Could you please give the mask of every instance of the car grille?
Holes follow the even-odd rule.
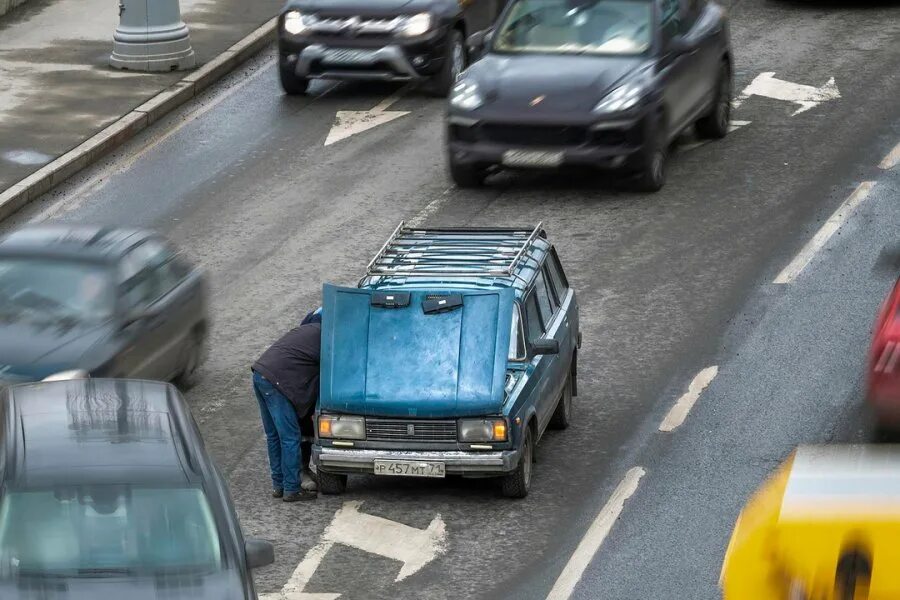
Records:
[[[530,126],[495,124],[485,124],[480,127],[480,133],[485,140],[503,144],[507,144],[523,146],[568,146],[579,145],[585,142],[587,138],[587,131],[585,127],[571,126]]]
[[[426,420],[366,418],[366,428],[367,440],[374,441],[399,441],[434,442],[455,442],[457,438],[457,422],[450,420],[446,421]]]

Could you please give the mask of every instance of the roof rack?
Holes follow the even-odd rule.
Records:
[[[388,277],[392,276],[413,277],[469,277],[478,276],[501,277],[515,276],[515,269],[530,257],[528,250],[536,239],[543,235],[542,223],[538,223],[533,229],[509,228],[425,228],[409,227],[402,221],[367,267],[366,277]]]

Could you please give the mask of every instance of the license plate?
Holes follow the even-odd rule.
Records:
[[[526,167],[549,168],[556,167],[562,164],[563,160],[563,152],[559,151],[541,151],[519,150],[510,150],[503,153],[502,159],[503,165],[514,167]]]
[[[446,476],[444,463],[438,462],[402,461],[375,460],[374,465],[374,473],[378,475],[401,476],[442,478]]]
[[[333,50],[326,50],[322,58],[322,63],[333,64],[368,64],[373,62],[373,52],[369,50],[343,49],[337,49]]]

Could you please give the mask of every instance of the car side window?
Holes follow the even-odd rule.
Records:
[[[545,265],[549,276],[549,280],[557,294],[557,298],[561,304],[564,300],[569,287],[568,282],[562,269],[557,255],[554,248],[552,249],[546,260]]]
[[[661,0],[660,5],[660,24],[662,31],[664,40],[667,42],[679,35],[682,31],[682,25],[679,0]]]
[[[123,300],[124,305],[129,309],[138,309],[148,306],[155,297],[155,283],[152,270],[150,266],[150,252],[152,248],[147,248],[147,243],[143,243],[129,250],[120,261],[119,270],[119,292]]]
[[[529,341],[535,340],[541,338],[543,334],[543,327],[539,312],[536,298],[534,292],[525,300],[525,310],[526,328],[527,336]]]
[[[150,253],[150,266],[153,271],[156,282],[155,299],[163,297],[174,289],[187,275],[189,270],[181,261],[174,250],[167,244],[159,240],[151,240],[147,242]]]
[[[547,285],[544,275],[543,270],[539,270],[535,279],[534,292],[534,297],[536,297],[542,320],[546,329],[552,319],[554,311],[554,303]]]

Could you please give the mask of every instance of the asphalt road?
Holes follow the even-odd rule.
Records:
[[[409,111],[395,120],[325,147],[337,111],[368,111],[399,90],[395,86],[317,85],[308,99],[282,97],[268,53],[95,168],[21,212],[10,224],[44,219],[152,226],[169,235],[210,273],[213,282],[211,352],[199,386],[187,394],[211,451],[228,476],[246,532],[276,541],[278,563],[256,577],[261,592],[280,591],[303,558],[317,567],[303,590],[345,598],[545,598],[596,514],[627,471],[638,465],[647,473],[573,594],[577,599],[715,598],[719,566],[731,526],[745,497],[797,443],[857,440],[868,436],[858,387],[871,318],[891,281],[871,269],[880,248],[896,239],[900,217],[897,175],[878,170],[878,163],[900,139],[900,5],[747,0],[730,3],[738,91],[768,71],[783,80],[820,88],[833,77],[841,96],[796,115],[797,104],[759,96],[747,97],[733,117],[747,123],[723,141],[697,147],[685,139],[674,156],[668,187],[656,196],[624,192],[595,177],[499,176],[486,191],[456,191],[443,171],[442,103],[407,91],[387,110]],[[351,284],[401,219],[439,225],[544,224],[580,297],[584,338],[573,427],[542,440],[532,493],[526,501],[505,501],[494,486],[480,480],[431,481],[353,478],[345,497],[320,497],[314,504],[288,505],[269,499],[263,437],[249,381],[249,365],[268,343],[318,303],[322,282]],[[323,545],[321,536],[345,501],[359,501],[359,511],[423,530],[438,520],[446,532],[433,560],[398,582],[399,562],[345,544]],[[770,283],[861,181],[879,181],[868,199],[792,284]],[[717,364],[720,372],[679,429],[661,434],[659,423],[699,370]]]

